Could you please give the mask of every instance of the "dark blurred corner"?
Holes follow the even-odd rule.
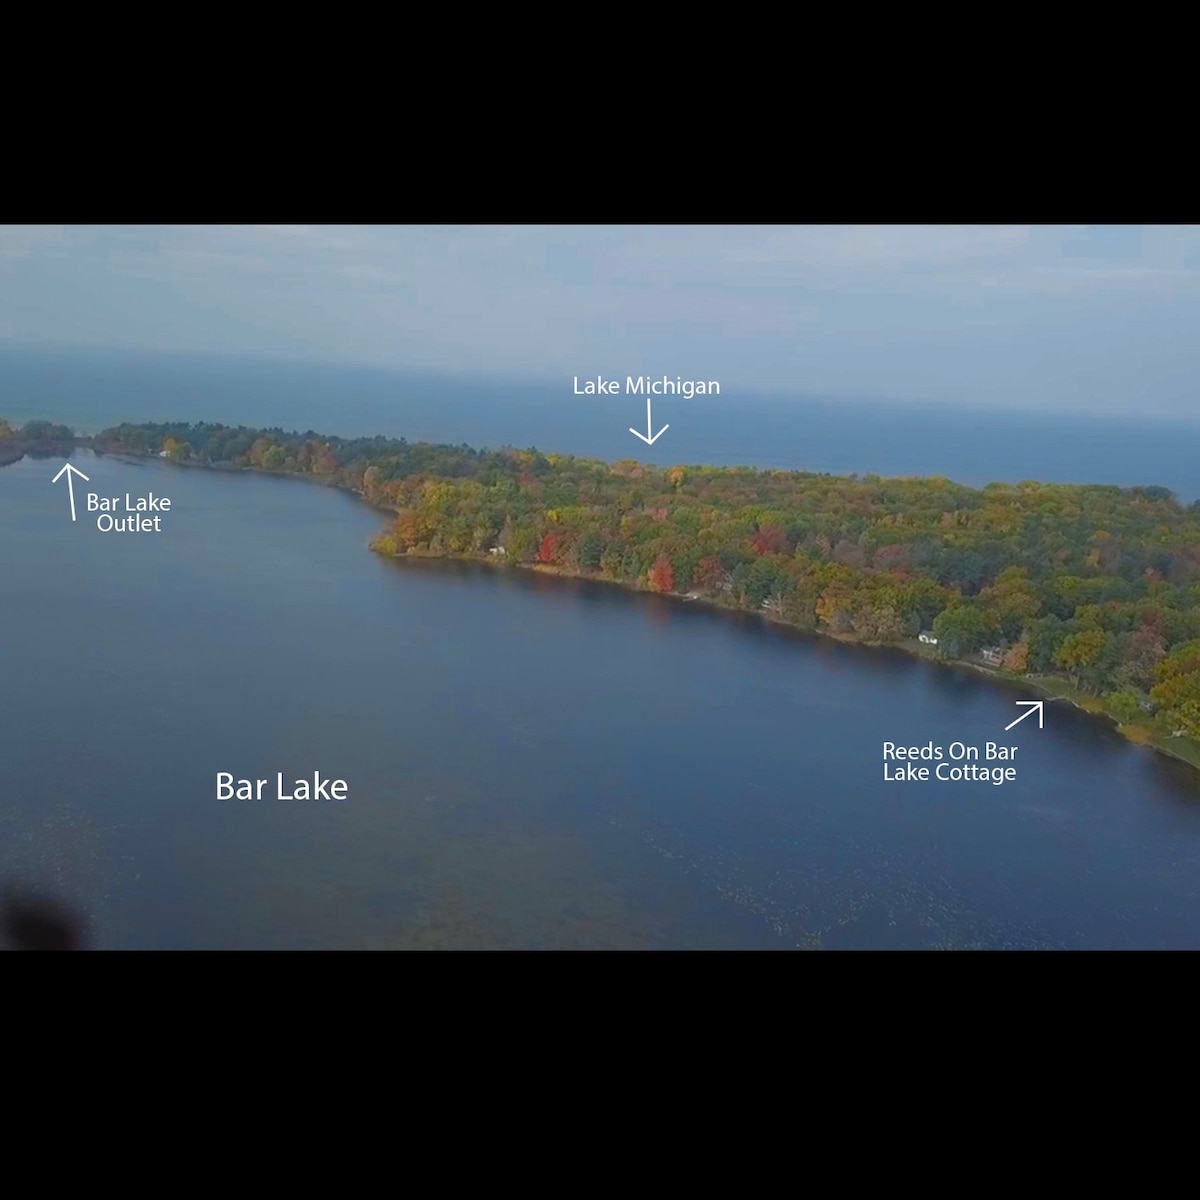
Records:
[[[50,899],[9,889],[0,900],[0,942],[7,950],[81,950],[86,948],[83,922],[63,905]]]

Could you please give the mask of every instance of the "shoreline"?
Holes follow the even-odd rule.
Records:
[[[1200,771],[1200,751],[1176,748],[1170,739],[1144,726],[1124,724],[1098,702],[1089,705],[1083,697],[1077,698],[1067,678],[1046,675],[1015,675],[965,659],[945,658],[921,649],[912,637],[893,642],[869,642],[857,637],[803,626],[763,611],[744,609],[710,597],[664,592],[615,579],[536,562],[522,563],[478,553],[395,553],[376,548],[373,541],[367,545],[371,552],[394,560],[438,560],[468,562],[496,569],[514,569],[608,585],[629,592],[660,596],[679,604],[702,604],[711,611],[758,617],[768,623],[806,635],[868,648],[894,650],[939,666],[962,667],[998,682],[1018,685],[1051,702],[1065,702],[1090,715],[1108,721],[1122,738]],[[95,448],[92,438],[79,438],[75,447],[133,464],[149,461],[184,467],[296,479],[338,490],[381,515],[394,516],[398,510],[368,501],[361,491],[338,483],[326,482],[310,473],[269,469],[231,464],[178,461],[156,455]]]
[[[596,575],[573,571],[547,564],[510,562],[474,554],[393,554],[370,546],[372,553],[394,560],[470,562],[485,567],[500,569],[516,569],[614,587],[630,593],[658,596],[677,604],[701,604],[712,612],[759,618],[765,622],[807,636],[870,649],[893,650],[936,666],[966,669],[998,683],[1011,684],[1027,689],[1048,702],[1066,703],[1090,716],[1108,722],[1121,737],[1134,745],[1141,746],[1200,771],[1200,759],[1179,751],[1165,739],[1145,727],[1125,725],[1098,704],[1091,706],[1062,691],[1073,691],[1065,678],[1043,675],[1020,676],[965,659],[944,658],[920,649],[916,639],[910,638],[895,642],[869,642],[857,637],[802,626],[764,612],[740,608],[706,597],[691,597],[681,593],[661,592]]]

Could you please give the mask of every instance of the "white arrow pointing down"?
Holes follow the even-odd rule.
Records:
[[[648,394],[647,401],[647,433],[643,434],[631,427],[629,431],[637,436],[651,446],[670,426],[665,424],[662,429],[656,434],[653,433],[652,425],[651,406],[651,399]]]

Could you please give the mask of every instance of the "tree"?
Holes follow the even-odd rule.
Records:
[[[1079,686],[1082,672],[1095,665],[1098,661],[1108,642],[1108,636],[1103,630],[1089,629],[1070,634],[1064,640],[1054,658],[1055,665],[1067,671],[1075,687]]]
[[[750,541],[758,555],[787,554],[790,550],[786,531],[780,526],[776,524],[767,524],[760,527],[752,537]]]
[[[1106,708],[1122,724],[1130,724],[1140,719],[1144,719],[1147,715],[1142,706],[1142,697],[1137,691],[1131,688],[1125,688],[1107,694],[1104,698]]]
[[[956,657],[972,653],[985,644],[991,635],[991,628],[986,614],[975,603],[963,603],[949,607],[936,617],[933,623],[932,630],[938,640],[939,649],[947,656]]]
[[[693,581],[696,587],[711,595],[715,595],[723,591],[730,582],[730,574],[718,557],[708,556],[701,559],[693,575]]]
[[[582,569],[589,570],[599,570],[605,547],[605,541],[595,533],[590,533],[585,536],[580,545],[579,552],[579,564]]]
[[[1177,728],[1192,738],[1200,739],[1200,700],[1188,699],[1173,710],[1172,714]]]
[[[786,593],[776,588],[763,600],[763,608],[776,618],[781,620],[786,616],[788,607],[788,598]]]
[[[1028,670],[1028,658],[1029,646],[1027,642],[1022,641],[1011,647],[1004,657],[1003,662],[1004,669],[1013,673],[1022,674]]]
[[[189,456],[190,448],[187,442],[168,436],[163,440],[163,448],[171,461],[178,462],[185,460]]]
[[[1016,637],[1028,622],[1040,614],[1041,604],[1029,579],[1027,570],[1019,568],[1009,568],[1001,572],[992,586],[981,590],[979,600],[989,614],[998,636],[1010,639]]]
[[[1200,737],[1200,695],[1200,638],[1182,644],[1161,660],[1156,671],[1158,682],[1150,693],[1151,700],[1165,710],[1168,719],[1194,737]]]
[[[748,564],[742,564],[734,571],[734,587],[744,605],[753,609],[761,609],[770,594],[777,590],[787,590],[789,583],[774,561],[760,559]]]
[[[407,509],[397,514],[391,532],[394,543],[401,552],[423,547],[428,541],[432,532],[431,524],[419,510]]]
[[[823,590],[815,604],[815,613],[818,620],[828,626],[834,633],[847,633],[853,626],[853,611],[854,593],[844,585],[833,584]]]
[[[675,584],[674,572],[670,559],[664,555],[660,555],[655,561],[648,574],[648,579],[651,589],[660,592],[669,592],[674,590]]]
[[[843,539],[837,543],[832,552],[832,557],[835,562],[856,568],[862,568],[866,561],[866,553],[862,546],[847,539]]]
[[[558,561],[564,540],[563,534],[558,531],[551,531],[542,538],[537,555],[537,561],[546,564],[553,564]]]
[[[1028,669],[1033,672],[1046,672],[1052,669],[1054,657],[1069,630],[1055,614],[1031,622],[1026,632],[1026,639],[1029,645],[1027,660]]]
[[[21,439],[28,441],[47,441],[67,440],[73,438],[73,431],[67,426],[53,423],[43,420],[30,420],[21,429]]]
[[[1156,668],[1167,652],[1166,642],[1160,630],[1148,625],[1143,625],[1121,636],[1119,651],[1120,661],[1115,673],[1117,679],[1122,685],[1145,691],[1151,687],[1156,681]]]
[[[872,643],[882,643],[898,641],[903,632],[903,625],[900,615],[894,607],[880,603],[868,603],[861,606],[853,618],[855,632],[866,641]]]

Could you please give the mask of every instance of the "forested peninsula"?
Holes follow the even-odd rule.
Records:
[[[509,448],[492,451],[383,438],[352,439],[203,423],[120,425],[88,439],[42,421],[17,429],[0,420],[0,465],[22,454],[84,444],[100,452],[163,457],[182,464],[294,474],[343,488],[397,515],[371,547],[385,555],[460,557],[553,571],[755,612],[799,628],[868,644],[895,644],[930,656],[973,663],[1111,715],[1128,735],[1200,764],[1200,502],[1185,508],[1166,488],[1024,483],[970,488],[941,477],[887,478],[724,467],[657,467],[629,459],[613,463]]]
[[[78,439],[69,427],[44,421],[31,421],[20,427],[15,427],[0,417],[0,468],[23,458],[26,454],[48,456],[57,454],[69,455],[74,447],[91,439]]]

